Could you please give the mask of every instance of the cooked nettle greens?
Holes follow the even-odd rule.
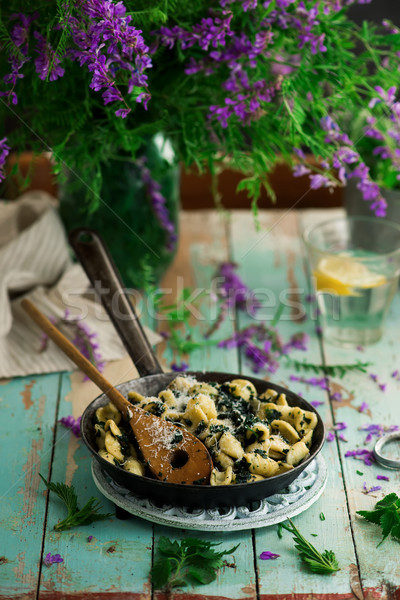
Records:
[[[188,430],[204,443],[212,457],[214,465],[209,484],[216,486],[259,481],[291,470],[309,455],[314,430],[317,424],[317,416],[315,412],[304,410],[297,406],[288,406],[285,394],[269,389],[259,395],[254,385],[246,379],[237,379],[220,384],[200,382],[189,376],[178,376],[156,397],[145,397],[134,391],[128,393],[130,401],[147,411]],[[140,455],[130,428],[123,422],[121,414],[111,402],[96,411],[95,424],[96,440],[100,456],[106,460],[136,475],[147,475],[146,466]],[[181,440],[170,439],[167,443],[176,444]]]

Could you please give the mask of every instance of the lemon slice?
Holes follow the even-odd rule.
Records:
[[[315,278],[316,287],[317,291],[322,291],[334,293],[341,295],[358,295],[353,288],[361,288],[365,289],[377,287],[386,283],[386,277],[382,275],[370,271],[366,265],[351,257],[345,256],[330,256],[321,259],[313,273]]]

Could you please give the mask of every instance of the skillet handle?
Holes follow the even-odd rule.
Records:
[[[127,351],[138,371],[140,376],[163,373],[162,369],[145,334],[127,294],[120,275],[104,242],[97,232],[88,228],[78,228],[70,232],[69,241],[95,290]]]

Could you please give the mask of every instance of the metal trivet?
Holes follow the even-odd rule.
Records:
[[[92,459],[92,474],[96,485],[100,492],[116,505],[131,514],[149,521],[171,527],[205,531],[241,530],[264,527],[279,523],[306,510],[319,498],[323,491],[327,480],[327,471],[326,464],[322,456],[318,455],[298,477],[281,493],[270,496],[263,500],[253,502],[245,506],[225,508],[204,509],[200,508],[194,509],[165,505],[160,508],[149,499],[141,498],[113,481],[109,476],[105,474],[98,462]]]

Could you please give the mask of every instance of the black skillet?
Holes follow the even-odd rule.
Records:
[[[145,476],[134,475],[100,457],[97,450],[94,432],[94,419],[96,410],[109,402],[108,397],[103,394],[90,403],[82,415],[81,426],[82,438],[95,459],[108,474],[118,483],[138,495],[165,504],[193,507],[213,508],[219,506],[239,506],[267,497],[283,490],[296,479],[322,448],[325,437],[324,425],[317,411],[304,399],[287,389],[267,381],[246,376],[255,386],[259,394],[268,389],[272,389],[285,394],[289,405],[298,406],[317,415],[318,422],[314,432],[309,456],[290,471],[258,482],[236,484],[227,486],[187,485],[168,483]],[[79,229],[71,232],[69,240],[92,285],[99,290],[101,285],[101,301],[135,365],[139,373],[139,378],[116,386],[123,395],[127,396],[128,391],[135,391],[145,396],[155,396],[162,390],[176,377],[177,373],[164,373],[148,341],[126,293],[123,284],[110,255],[100,237],[95,231],[88,229]],[[244,376],[236,374],[218,372],[190,371],[185,374],[194,377],[200,381],[221,383]]]

